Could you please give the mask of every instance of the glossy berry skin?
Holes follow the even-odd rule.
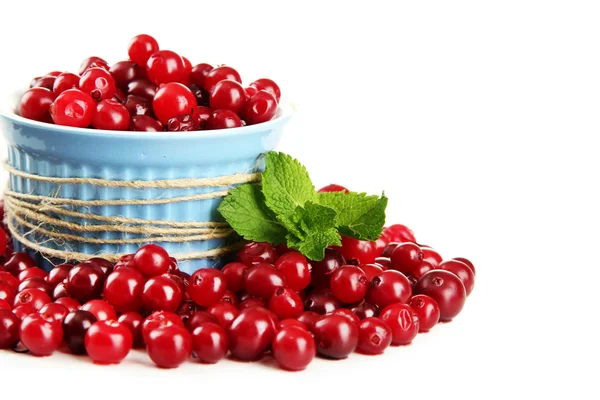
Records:
[[[79,75],[81,75],[87,70],[90,68],[101,68],[107,70],[109,69],[108,63],[103,59],[99,57],[93,56],[87,58],[83,60],[81,64],[80,63]]]
[[[272,344],[272,352],[279,365],[284,369],[292,371],[299,371],[305,369],[315,357],[316,353],[316,347],[315,340],[311,334],[306,330],[298,327],[284,327],[276,334]]]
[[[339,308],[334,311],[331,315],[338,315],[343,316],[347,318],[358,326],[360,325],[360,319],[354,312],[349,309],[345,308]]]
[[[199,65],[193,66],[188,77],[190,84],[196,85],[202,88],[204,87],[204,82],[206,78],[210,72],[213,68],[210,64],[200,63]]]
[[[434,267],[427,261],[424,260],[420,262],[420,264],[416,267],[414,267],[411,273],[407,273],[405,274],[409,279],[413,278],[418,280],[419,278],[427,272],[434,269]]]
[[[35,80],[36,81],[32,83],[32,88],[43,88],[47,89],[52,90],[55,82],[56,78],[55,76],[48,76],[48,75]]]
[[[258,91],[259,90],[252,86],[249,86],[245,88],[246,100],[249,100],[252,96],[258,92]]]
[[[349,191],[348,189],[340,185],[335,184],[331,184],[326,186],[325,186],[318,190],[318,193],[335,192],[341,192],[348,193]]]
[[[128,48],[128,54],[130,59],[137,64],[145,67],[150,56],[154,53],[159,50],[159,46],[157,41],[151,36],[146,34],[141,34],[132,38],[129,43]]]
[[[190,334],[185,328],[175,325],[169,325],[154,330],[150,332],[146,339],[146,344],[149,357],[159,368],[175,368],[190,358],[192,351],[192,339]]]
[[[438,304],[431,297],[421,294],[413,296],[409,302],[410,305],[419,319],[419,332],[427,332],[438,323],[440,316],[440,310]]]
[[[270,298],[277,288],[285,286],[285,282],[281,273],[272,266],[266,263],[262,263],[253,266],[248,271],[245,277],[245,286],[246,290],[249,295],[266,299],[270,299]]]
[[[344,236],[342,236],[342,247],[333,247],[340,252],[348,264],[355,264],[353,265],[373,263],[377,255],[376,245],[375,242],[365,241],[360,240]]]
[[[134,348],[139,348],[144,346],[144,341],[142,335],[142,329],[143,317],[137,312],[127,312],[120,315],[117,320],[120,323],[126,326],[130,331],[132,333],[133,345]]]
[[[332,294],[330,290],[326,289],[316,289],[311,292],[307,297],[304,303],[306,311],[312,311],[322,315],[326,314],[331,313],[342,306],[341,302]]]
[[[295,290],[287,288],[279,287],[274,292],[269,301],[269,309],[275,313],[279,319],[296,318],[300,316],[304,310],[304,308],[302,300]]]
[[[142,115],[146,115],[152,117],[153,113],[150,101],[143,97],[135,95],[128,95],[125,100],[123,104],[127,110],[130,116]]]
[[[241,78],[238,72],[234,69],[230,67],[226,66],[219,66],[209,71],[204,80],[200,85],[206,90],[210,92],[215,85],[219,82],[223,80],[232,80],[237,82],[241,84],[242,82]]]
[[[8,273],[12,274],[16,278],[20,272],[26,269],[36,267],[35,261],[27,253],[21,252],[17,252],[13,254],[9,260],[5,262],[4,267]],[[0,280],[3,280],[1,273],[0,275]]]
[[[146,79],[138,79],[130,82],[127,88],[127,94],[139,96],[145,98],[150,101],[152,101],[156,94],[158,90],[158,86]]]
[[[181,56],[174,52],[169,50],[159,50],[151,55],[146,62],[146,69],[149,80],[158,85],[184,81],[185,75],[185,67],[184,62]]]
[[[49,321],[57,321],[62,322],[65,317],[70,311],[64,306],[60,304],[56,303],[48,303],[39,310],[39,314],[45,319]]]
[[[20,283],[16,291],[17,293],[22,291],[26,289],[38,289],[42,291],[50,296],[52,293],[52,287],[44,278],[38,277],[34,277],[26,279]]]
[[[411,307],[406,304],[396,303],[390,305],[383,309],[379,316],[379,319],[389,326],[392,332],[392,345],[397,346],[410,344],[419,331],[419,320],[417,315]]]
[[[130,116],[128,110],[120,103],[114,100],[103,100],[99,102],[92,120],[92,126],[97,129],[104,130],[112,130],[123,131],[128,129],[130,122]]]
[[[86,332],[97,320],[95,316],[88,311],[76,310],[67,314],[62,322],[64,341],[71,353],[78,355],[82,354],[86,354],[85,344],[84,343]]]
[[[178,308],[182,300],[182,295],[181,290],[176,282],[167,276],[162,275],[160,276],[155,276],[147,280],[143,290],[142,301],[145,308],[150,311],[166,311],[175,312]]]
[[[77,310],[78,310],[81,305],[76,299],[69,297],[63,297],[55,300],[54,303],[62,305],[70,312]]]
[[[116,321],[98,321],[91,326],[87,331],[85,335],[84,342],[86,351],[95,364],[118,364],[125,358],[132,348],[133,339],[130,331],[128,327]]]
[[[104,300],[113,306],[116,311],[121,313],[133,311],[137,311],[142,306],[142,298],[145,282],[143,274],[136,269],[129,267],[123,267],[109,275],[104,285]]]
[[[195,359],[203,363],[216,363],[225,357],[229,348],[229,339],[225,330],[223,327],[214,323],[208,322],[197,327],[191,332],[192,344],[192,349]]]
[[[67,292],[66,288],[66,284],[65,282],[61,282],[55,286],[52,292],[51,298],[55,301],[56,301],[62,298],[68,297],[71,295]]]
[[[148,244],[143,246],[138,250],[130,261],[128,266],[135,268],[144,274],[145,276],[150,277],[161,275],[167,273],[170,265],[170,259],[168,253],[160,246],[153,244]]]
[[[248,297],[240,302],[238,306],[239,310],[242,310],[250,308],[257,307],[268,308],[268,305],[266,300],[262,298],[252,297]]]
[[[471,261],[465,258],[459,257],[455,258],[452,259],[455,260],[456,260],[464,263],[472,270],[474,275],[476,275],[476,273],[474,265]]]
[[[55,286],[59,283],[64,281],[68,276],[70,271],[74,266],[70,264],[61,264],[54,267],[48,274],[46,278],[46,281],[53,286]]]
[[[365,301],[362,302],[355,306],[351,308],[351,311],[361,320],[372,317],[376,317],[378,313],[378,309],[376,307]]]
[[[441,263],[436,269],[444,270],[448,271],[454,274],[460,279],[464,286],[466,291],[466,295],[469,296],[472,291],[474,287],[475,280],[475,276],[472,270],[469,266],[463,262],[456,260],[449,260]]]
[[[409,228],[404,225],[399,224],[395,224],[388,227],[384,230],[385,235],[389,238],[390,242],[410,242],[417,243],[413,232]]]
[[[238,253],[236,257],[238,261],[250,267],[262,263],[273,264],[277,259],[277,251],[273,244],[261,242],[250,242],[245,245]]]
[[[80,76],[76,74],[66,72],[59,75],[54,82],[53,87],[53,91],[56,96],[60,94],[66,90],[73,89],[79,89]]]
[[[190,85],[189,87],[196,99],[197,104],[200,108],[200,105],[209,111],[206,120],[210,114],[209,101],[210,103],[210,95],[207,91],[200,87],[196,85]]]
[[[184,321],[186,329],[191,332],[197,327],[205,323],[209,322],[217,324],[220,324],[219,320],[212,314],[206,311],[196,311],[186,320]]]
[[[12,308],[11,303],[7,302],[7,301],[0,298],[0,309],[3,309],[12,310]]]
[[[335,270],[331,277],[330,284],[331,290],[334,296],[343,303],[355,303],[361,301],[364,297],[369,286],[369,281],[362,269],[356,266],[347,265]]]
[[[297,319],[289,318],[278,321],[277,326],[277,331],[281,331],[280,330],[285,328],[294,327],[302,329],[309,331],[308,327],[302,322]],[[317,319],[321,319],[319,315]]]
[[[410,242],[406,242],[404,243],[399,243],[393,251],[391,257],[392,268],[405,274],[414,274],[413,271],[418,268],[423,260],[423,254],[419,246]]]
[[[364,273],[366,277],[369,282],[373,279],[372,278],[378,275],[384,271],[384,269],[379,264],[375,263],[371,264],[361,264],[358,266]]]
[[[321,319],[321,315],[315,312],[311,311],[304,311],[301,315],[301,316],[297,318],[297,320],[305,325],[308,330],[312,332],[313,329],[316,322]]]
[[[169,119],[166,125],[166,130],[171,132],[175,132],[194,131],[200,130],[200,124],[194,119],[193,115],[181,115]]]
[[[103,300],[96,299],[89,301],[80,307],[80,310],[87,311],[91,313],[95,316],[98,321],[112,320],[116,320],[117,316],[115,310],[110,304]]]
[[[255,307],[241,311],[237,318],[233,322],[227,330],[230,340],[230,350],[233,356],[242,360],[252,361],[260,358],[271,343],[275,333],[273,322],[267,310],[259,307]]]
[[[23,319],[20,326],[19,337],[21,342],[33,355],[40,356],[48,356],[58,349],[63,339],[63,331],[60,321],[48,321],[38,314],[30,314]]]
[[[275,267],[282,275],[288,287],[296,291],[300,291],[306,288],[310,284],[311,278],[311,274],[308,261],[306,257],[297,251],[289,251],[278,258],[275,263]]]
[[[245,264],[238,262],[233,262],[225,265],[221,271],[227,287],[230,290],[235,293],[242,291],[245,287],[244,282],[245,273],[246,275],[248,268]]]
[[[158,121],[151,117],[144,115],[139,115],[131,117],[130,126],[130,130],[134,131],[151,132],[162,132],[165,130],[162,124]]]
[[[94,114],[96,110],[96,104],[90,95],[77,89],[70,89],[61,93],[52,104],[49,109],[51,117],[55,124],[59,125],[84,128],[90,126]]]
[[[25,269],[19,272],[18,277],[18,281],[22,282],[27,279],[36,277],[37,278],[45,278],[48,274],[43,270],[37,267],[33,267]]]
[[[163,311],[158,311],[160,312],[155,312],[146,317],[143,322],[141,328],[142,336],[145,342],[151,332],[162,327],[173,325],[177,325],[181,327],[185,328],[184,322],[180,319],[178,315],[171,312]]]
[[[98,102],[102,100],[112,99],[116,92],[116,84],[114,79],[108,71],[102,68],[89,68],[81,75],[79,83],[79,89],[83,92],[90,95],[94,101]]]
[[[340,315],[327,315],[316,322],[312,330],[316,342],[317,352],[321,355],[330,358],[337,359],[341,359],[345,358],[354,351],[358,344],[359,336],[359,327],[348,318]]]
[[[242,110],[241,115],[248,125],[252,125],[270,121],[275,115],[277,111],[277,102],[274,96],[270,93],[266,91],[259,91],[246,101]]]
[[[190,89],[180,83],[174,82],[166,84],[159,88],[153,100],[152,104],[154,113],[159,121],[165,125],[170,119],[178,116],[191,114],[196,107],[196,100]]]
[[[26,91],[20,99],[19,112],[22,117],[33,120],[44,122],[51,122],[52,120],[49,111],[50,106],[55,99],[55,93],[48,89],[39,87],[35,87]]]
[[[20,320],[22,320],[27,316],[32,314],[36,314],[38,312],[31,305],[27,304],[25,305],[21,305],[13,308],[12,311]]]
[[[249,86],[254,87],[259,91],[263,90],[268,92],[272,94],[275,98],[278,104],[281,98],[281,91],[279,87],[273,80],[266,78],[261,78],[251,83]]]
[[[231,291],[230,290],[226,290],[221,298],[220,297],[219,303],[226,303],[234,306],[237,307],[239,303],[239,301],[236,295]]]
[[[214,317],[215,321],[224,328],[228,328],[235,319],[241,311],[231,304],[220,302],[208,308],[207,308],[206,312]],[[192,323],[188,324],[192,326]],[[193,323],[196,324],[196,322]]]
[[[197,304],[201,306],[208,307],[218,303],[226,289],[226,282],[220,270],[209,268],[204,268],[196,271],[191,277],[188,292],[192,300]]]
[[[121,90],[126,91],[130,82],[138,79],[142,79],[146,77],[146,71],[136,63],[132,61],[127,60],[118,62],[112,65],[109,70],[115,81],[116,86]]]
[[[421,250],[423,254],[423,260],[429,262],[435,269],[443,260],[442,256],[438,253],[438,252],[431,248],[426,246],[421,246]]]
[[[8,272],[9,271],[0,271],[0,282],[3,282],[8,285],[14,290],[18,290],[17,289],[19,285],[19,280]]]
[[[438,305],[440,309],[440,321],[449,321],[459,314],[463,307],[466,300],[466,291],[463,283],[456,275],[448,271],[442,270],[432,270],[421,277],[418,281],[415,287],[416,294],[424,294],[432,298]]]
[[[13,313],[7,309],[0,309],[0,349],[7,349],[11,347],[16,344],[19,340],[19,329],[21,324],[21,320]]]
[[[0,300],[1,300],[5,301],[11,305],[13,304],[14,300],[16,294],[15,291],[9,283],[4,281],[0,281]]]
[[[373,317],[362,320],[359,326],[359,339],[357,347],[357,352],[368,355],[373,355],[382,354],[392,341],[392,332],[389,326],[384,322],[377,318],[371,318]]]
[[[69,271],[69,275],[66,281],[66,289],[70,295],[82,303],[100,297],[104,285],[105,277],[101,270],[89,264],[83,263],[76,266]]]
[[[215,110],[210,116],[206,122],[205,127],[207,130],[226,129],[240,127],[242,126],[242,122],[238,115],[234,112],[230,110]]]
[[[29,288],[21,291],[16,295],[13,301],[13,308],[22,305],[31,305],[37,312],[45,305],[51,302],[50,298],[44,291],[37,289]]]
[[[366,297],[367,302],[381,309],[393,303],[407,303],[412,295],[412,290],[409,280],[400,272],[393,270],[387,270],[372,279]]]
[[[325,249],[325,254],[323,260],[319,261],[311,261],[311,286],[314,288],[330,288],[330,280],[331,276],[336,269],[347,263],[339,251],[327,248],[329,249]]]
[[[231,80],[222,80],[213,87],[210,93],[209,104],[212,109],[227,109],[239,114],[246,102],[244,89],[239,82]]]

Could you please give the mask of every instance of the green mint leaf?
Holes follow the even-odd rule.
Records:
[[[337,219],[338,229],[341,234],[362,240],[375,241],[381,235],[385,219],[385,211],[388,200],[383,193],[381,197],[377,196],[368,196],[364,193],[359,193],[351,192],[347,193],[339,192],[331,192],[327,193],[319,193],[317,199],[319,203],[335,209],[338,213]]]
[[[315,189],[311,181],[306,168],[295,159],[286,154],[278,152],[268,152],[265,157],[266,168],[262,176],[262,188],[268,208],[274,212],[278,217],[283,216],[291,216],[298,206],[303,206],[307,201],[314,200],[316,196]]]
[[[260,242],[268,242],[277,245],[285,242],[286,230],[266,206],[264,196],[259,185],[254,184],[244,184],[230,191],[230,193],[222,202],[218,208],[218,210],[234,230],[245,239]]]

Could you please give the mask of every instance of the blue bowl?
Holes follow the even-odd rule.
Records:
[[[0,128],[8,144],[8,164],[16,169],[32,174],[54,177],[75,178],[99,178],[107,180],[164,180],[186,178],[207,178],[262,171],[261,155],[275,148],[291,115],[289,109],[280,109],[273,120],[261,124],[223,130],[169,133],[165,132],[126,132],[73,128],[43,123],[23,118],[13,112],[0,113]],[[141,189],[117,187],[101,187],[84,184],[60,184],[36,181],[10,174],[9,185],[11,190],[20,193],[51,196],[60,189],[60,197],[83,200],[123,200],[177,197],[226,190],[222,187],[204,187],[180,189]],[[150,220],[189,221],[223,221],[217,210],[221,198],[163,204],[74,207],[71,210],[105,216],[120,216]],[[48,247],[101,256],[105,254],[132,253],[142,244],[98,244],[68,241],[57,243],[36,232],[34,239]],[[221,247],[228,239],[218,238],[205,241],[178,243],[155,241],[171,254],[204,251]],[[200,268],[220,266],[222,259],[198,259],[179,262],[181,270],[190,273]],[[116,232],[84,233],[80,236],[113,239],[132,238],[141,236]],[[34,254],[39,264],[48,270],[58,260],[47,260],[39,254]],[[83,220],[70,216],[60,218],[80,224],[102,224],[93,220]],[[15,251],[29,251],[22,244],[15,241]]]

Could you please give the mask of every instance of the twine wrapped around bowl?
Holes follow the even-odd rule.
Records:
[[[233,233],[216,209],[230,188],[243,183],[259,181],[262,168],[261,155],[275,148],[281,137],[283,127],[291,116],[289,110],[281,109],[273,120],[261,124],[223,130],[191,132],[120,132],[64,127],[25,119],[12,112],[0,113],[0,128],[8,144],[8,159],[5,166],[10,175],[5,197],[6,221],[13,234],[16,251],[27,251],[34,255],[40,265],[47,269],[58,262],[83,260],[95,255],[114,261],[121,255],[131,253],[145,243],[158,243],[178,259],[181,270],[190,273],[199,268],[219,266],[220,259],[239,245],[233,238]]]

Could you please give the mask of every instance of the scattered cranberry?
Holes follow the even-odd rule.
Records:
[[[113,306],[117,312],[125,312],[136,311],[142,306],[142,294],[144,290],[145,280],[143,274],[136,269],[129,267],[123,267],[109,275],[104,286],[104,300]]]
[[[466,291],[467,297],[471,293],[474,287],[475,280],[475,276],[472,269],[465,263],[461,261],[455,260],[449,260],[441,263],[436,269],[444,270],[448,271],[454,274],[460,279],[464,286]]]
[[[240,311],[234,306],[230,304],[226,303],[217,303],[207,309],[207,312],[213,316],[223,328],[228,328],[235,319],[239,315]]]
[[[85,354],[86,352],[84,341],[87,330],[97,321],[96,317],[88,311],[76,310],[67,314],[62,322],[62,326],[64,334],[64,340],[71,353],[76,354]]]
[[[440,321],[449,321],[459,314],[463,307],[466,300],[466,291],[463,283],[458,277],[449,271],[441,270],[433,270],[423,275],[419,280],[416,286],[416,292],[419,294],[424,294],[432,298],[438,305],[440,309]]]
[[[68,278],[69,272],[74,266],[70,264],[61,264],[54,267],[48,274],[46,280],[50,285],[55,286],[63,281]]]
[[[206,75],[201,85],[205,89],[210,92],[215,85],[219,82],[223,80],[232,80],[237,82],[241,84],[242,82],[241,78],[238,72],[234,69],[228,66],[220,66],[210,70]]]
[[[396,303],[390,305],[383,309],[378,318],[385,323],[391,328],[392,334],[392,345],[406,345],[412,342],[419,331],[419,320],[417,315],[411,307],[406,304]]]
[[[143,317],[137,312],[127,312],[120,315],[117,321],[122,324],[126,326],[130,331],[132,333],[133,345],[134,348],[139,348],[144,346],[144,341],[142,335],[142,329]]]
[[[209,104],[212,109],[227,109],[239,114],[244,106],[246,101],[244,89],[239,82],[231,80],[223,80],[214,85],[214,86],[210,92],[210,97]]]
[[[360,264],[359,267],[364,273],[366,277],[366,278],[369,282],[376,276],[382,273],[384,270],[380,265],[376,263],[371,263],[373,264]]]
[[[365,299],[371,304],[381,309],[393,303],[407,303],[411,296],[412,292],[409,280],[400,272],[393,270],[387,270],[372,279]]]
[[[440,254],[431,248],[425,246],[421,246],[421,250],[423,254],[423,260],[429,262],[435,269],[443,260]]]
[[[440,318],[440,310],[438,304],[429,296],[420,294],[413,296],[410,301],[409,304],[417,315],[419,319],[419,332],[427,332],[437,324]]]
[[[51,104],[54,102],[56,94],[48,89],[40,87],[35,87],[26,91],[20,99],[19,112],[22,117],[43,122],[51,122],[52,120],[49,111]]]
[[[62,305],[67,308],[69,312],[71,312],[78,309],[81,305],[78,301],[73,298],[69,297],[62,297],[55,300],[54,303]]]
[[[70,311],[64,306],[60,304],[56,303],[47,303],[39,310],[39,314],[45,319],[49,321],[58,321],[62,322],[65,317]]]
[[[21,252],[17,252],[12,255],[10,259],[4,263],[5,270],[11,274],[16,277],[22,271],[28,268],[36,267],[35,261],[27,253]],[[0,280],[4,280],[1,274],[0,276]]]
[[[228,110],[215,110],[210,116],[206,122],[205,128],[208,130],[222,129],[226,129],[238,127],[242,127],[242,122],[238,115],[232,111]]]
[[[80,76],[76,74],[66,72],[59,75],[54,82],[53,87],[53,91],[55,96],[60,94],[66,90],[73,89],[79,89]]]
[[[359,337],[359,327],[348,318],[340,315],[327,315],[316,322],[312,330],[315,338],[318,353],[323,356],[330,358],[339,359],[346,358],[350,353],[354,351],[357,346]]]
[[[83,60],[80,66],[79,72],[79,75],[83,74],[84,72],[90,68],[100,68],[108,70],[109,68],[108,63],[100,57],[93,56]]]
[[[476,275],[476,273],[474,265],[471,261],[465,258],[459,257],[455,258],[452,259],[455,260],[456,260],[464,263],[472,270],[474,275]]]
[[[326,249],[323,260],[319,261],[312,261],[311,264],[312,267],[311,272],[311,286],[314,288],[329,288],[331,275],[335,270],[345,264],[347,263],[339,251],[330,249]]]
[[[196,85],[190,85],[189,88],[195,96],[197,105],[203,108],[205,112],[208,111],[207,115],[205,119],[207,119],[211,112],[209,107],[210,103],[210,95],[207,91],[200,87]]]
[[[183,321],[179,317],[178,315],[171,312],[163,311],[155,312],[144,319],[141,329],[144,342],[148,336],[153,330],[163,327],[173,325],[177,325],[185,328]]]
[[[19,329],[21,324],[21,320],[13,313],[9,309],[0,309],[0,349],[6,349],[10,348],[14,345],[19,341]]]
[[[266,122],[273,119],[277,111],[277,101],[273,95],[269,92],[260,90],[246,101],[242,110],[241,114],[246,123],[250,125]]]
[[[281,97],[281,92],[279,87],[273,80],[265,78],[257,80],[250,84],[250,86],[255,88],[260,91],[263,90],[268,92],[272,94],[275,98],[278,104]]]
[[[156,94],[159,87],[146,79],[139,79],[131,82],[128,86],[127,95],[134,95],[142,97],[152,101]]]
[[[423,259],[423,254],[419,246],[410,242],[400,243],[393,251],[391,257],[392,268],[405,274],[413,274],[413,270],[417,268],[421,263]]]
[[[6,300],[0,299],[0,309],[6,309],[11,310],[12,308],[11,303],[8,303]]]
[[[311,273],[308,262],[305,256],[296,251],[289,251],[278,258],[275,264],[275,268],[280,272],[289,288],[298,291],[305,289],[311,283]]]
[[[95,299],[97,300],[91,300],[86,303],[80,307],[81,310],[90,312],[95,316],[98,321],[113,320],[117,319],[116,313],[114,309],[110,304],[103,300]]]
[[[335,270],[331,277],[330,286],[334,296],[343,303],[355,303],[361,301],[367,292],[369,281],[362,269],[356,266],[347,265]]]
[[[271,343],[275,332],[272,319],[266,309],[256,307],[241,311],[237,318],[233,322],[228,329],[230,341],[230,350],[233,356],[239,359],[251,361],[260,358]]]
[[[361,320],[368,318],[377,316],[378,312],[377,308],[366,301],[362,301],[362,302],[355,306],[351,308],[351,311]]]
[[[252,96],[258,92],[258,89],[252,86],[249,86],[244,89],[245,90],[246,100],[249,100]]]
[[[287,327],[282,329],[276,334],[272,344],[273,355],[281,367],[288,370],[297,371],[305,369],[315,357],[316,353],[316,347],[315,340],[311,334],[304,329],[293,327]]]
[[[21,282],[18,287],[16,293],[21,292],[27,289],[38,289],[50,296],[52,294],[53,290],[52,286],[43,278],[37,277],[32,277],[34,278],[29,278]]]
[[[214,323],[208,322],[196,327],[191,333],[193,354],[198,361],[205,363],[215,363],[224,358],[228,351],[229,345],[229,339],[223,327]]]
[[[66,283],[66,289],[70,295],[82,303],[84,303],[92,299],[99,298],[102,292],[102,289],[104,285],[105,277],[101,270],[89,264],[81,263],[70,270]]]
[[[377,254],[375,242],[365,241],[360,240],[344,236],[342,236],[342,247],[334,247],[334,249],[339,250],[342,255],[345,259],[347,263],[355,265],[373,263]]]
[[[226,289],[223,295],[218,302],[222,303],[226,303],[235,306],[236,308],[239,302],[236,295],[231,291]]]
[[[318,193],[337,192],[349,193],[348,189],[340,185],[335,184],[331,184],[326,186],[325,186],[318,190]]]
[[[155,244],[148,244],[141,247],[135,254],[131,260],[129,266],[137,269],[146,276],[151,277],[161,275],[167,273],[170,265],[170,259],[168,253],[162,247]]]
[[[313,311],[305,311],[297,318],[299,322],[303,323],[309,331],[313,332],[312,331],[316,322],[321,319],[322,316]]]
[[[384,232],[391,242],[410,242],[417,243],[413,232],[407,227],[400,224],[396,224],[386,228]]]
[[[146,339],[147,350],[150,358],[156,365],[162,368],[175,368],[187,360],[190,356],[192,352],[192,339],[190,333],[182,327],[177,325],[169,325],[160,327],[150,332]]]
[[[340,301],[332,294],[330,290],[326,289],[317,289],[312,291],[306,299],[304,303],[306,311],[313,311],[317,313],[322,315],[326,314],[331,313],[336,309],[341,307]]]
[[[63,331],[60,321],[47,321],[42,315],[36,314],[30,314],[23,319],[20,326],[19,337],[22,344],[33,354],[37,356],[48,356],[58,349],[63,339]]]
[[[255,265],[249,269],[245,277],[245,287],[248,294],[252,296],[260,297],[264,299],[269,299],[278,287],[285,287],[285,282],[281,273],[272,266],[265,263]]]
[[[292,318],[296,318],[300,316],[304,310],[303,308],[302,300],[298,294],[294,290],[287,288],[280,287],[275,290],[270,299],[269,304],[269,309],[275,313],[279,319]]]
[[[176,132],[195,131],[200,130],[200,126],[198,122],[194,120],[193,115],[180,115],[169,119],[166,125],[166,130],[170,132]]]
[[[127,130],[130,123],[130,116],[128,110],[120,103],[114,100],[109,99],[100,101],[97,106],[92,121],[92,126],[97,129],[104,130]]]
[[[178,284],[167,276],[152,276],[145,284],[142,296],[142,301],[145,308],[151,311],[168,311],[173,312],[177,310],[182,300],[182,294]]]
[[[235,293],[242,291],[245,287],[244,282],[244,278],[247,272],[248,267],[244,264],[239,262],[233,262],[225,265],[221,271],[227,287],[230,290]]]
[[[197,304],[207,307],[217,303],[223,295],[226,289],[226,284],[222,274],[218,269],[206,268],[195,271],[191,278],[188,293],[193,301]]]
[[[86,332],[84,342],[86,351],[94,363],[103,364],[118,364],[124,359],[132,348],[132,335],[128,327],[116,321],[98,321],[91,326]]]
[[[210,64],[202,63],[192,67],[190,72],[189,79],[190,83],[199,87],[204,88],[205,79],[213,68]]]
[[[46,304],[51,302],[50,297],[44,292],[42,290],[29,288],[19,292],[15,297],[13,301],[13,308],[22,305],[31,305],[37,312]]]
[[[150,80],[157,85],[173,83],[180,83],[185,81],[186,71],[183,58],[174,52],[167,50],[159,50],[151,55],[148,59],[146,65],[146,70]]]
[[[156,120],[151,117],[144,115],[139,115],[137,116],[132,116],[130,124],[130,129],[134,131],[153,132],[160,132],[164,131],[164,127],[160,122]]]
[[[152,36],[145,34],[140,34],[131,39],[128,46],[128,54],[130,59],[139,65],[145,67],[147,63],[148,59],[151,55],[159,50],[159,46],[156,40]]]
[[[392,332],[386,323],[377,318],[371,318],[367,318],[361,321],[359,328],[359,339],[357,347],[357,351],[363,354],[372,355],[382,354],[392,341]]]
[[[60,125],[84,128],[90,126],[94,114],[96,110],[96,104],[90,95],[76,89],[70,89],[61,93],[52,104],[49,109],[50,113],[55,124]]]
[[[274,246],[268,243],[260,242],[249,242],[237,254],[237,260],[249,267],[262,263],[273,264],[277,258],[277,252]]]
[[[406,273],[406,275],[409,279],[409,281],[411,277],[413,277],[417,280],[427,272],[434,269],[434,268],[430,262],[424,260],[420,262],[420,263],[417,267],[413,268],[412,272],[410,273]]]
[[[54,301],[56,301],[62,298],[66,298],[70,296],[66,289],[66,284],[65,282],[61,282],[57,284],[54,288],[52,292],[52,296],[51,296]]]

